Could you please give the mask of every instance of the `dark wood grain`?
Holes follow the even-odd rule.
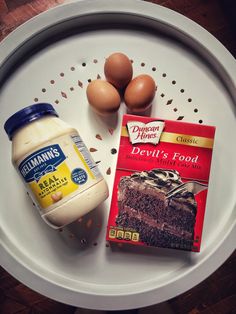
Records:
[[[234,0],[170,0],[152,0],[154,1],[147,1],[162,5],[177,12],[182,14],[196,22],[216,37],[222,44],[226,46],[229,51],[236,57],[236,30],[235,26],[236,16],[236,1]]]
[[[17,27],[26,21],[38,14],[52,7],[64,2],[64,0],[34,0],[30,1],[26,0],[6,0],[7,10],[0,15],[0,41]]]
[[[232,314],[236,313],[236,252],[234,252],[222,266],[208,278],[194,288],[167,302],[145,308],[129,311],[122,311],[122,313],[128,313],[149,314],[153,313],[168,314],[183,314],[187,313],[192,314]],[[218,40],[222,42],[233,55],[236,56],[236,30],[235,1],[229,0],[222,1],[208,0],[156,0],[148,2],[156,3],[176,11],[195,21],[215,36]],[[6,314],[27,313],[58,314],[77,313],[82,314],[105,313],[101,311],[93,311],[82,309],[75,309],[74,307],[54,301],[31,290],[14,278],[0,267],[0,314]],[[35,15],[63,2],[65,0],[0,0],[0,41],[14,29],[21,24]]]
[[[5,0],[0,0],[0,17],[8,12],[8,10]]]
[[[67,314],[74,313],[75,309],[73,307],[62,304],[45,297],[30,289],[21,283],[10,275],[2,268],[0,268],[0,314],[33,313],[41,313],[45,314],[50,313],[63,313]]]
[[[236,268],[235,270],[236,262],[236,251],[227,261],[223,266],[222,266],[213,274],[207,279],[192,289],[176,298],[169,301],[172,306],[175,310],[175,313],[192,313],[190,314],[199,313],[236,313]]]

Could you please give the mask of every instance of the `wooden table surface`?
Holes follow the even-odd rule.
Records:
[[[231,314],[236,313],[236,250],[222,266],[209,277],[201,283],[192,289],[166,302],[161,303],[157,305],[135,310],[121,311],[123,313],[128,313],[149,314],[153,313],[168,314],[174,313],[185,314],[185,313],[196,314],[200,313],[207,314]],[[172,9],[182,14],[195,21],[210,32],[227,47],[234,57],[236,56],[236,0],[154,0],[149,1]],[[60,303],[47,298],[33,291],[15,279],[2,268],[0,268],[0,314],[22,314],[27,313],[58,314],[77,313],[81,314],[85,313],[90,314],[95,313],[100,314],[106,312],[100,311],[87,310],[66,305]],[[19,25],[37,14],[66,1],[62,0],[0,0],[0,41]]]

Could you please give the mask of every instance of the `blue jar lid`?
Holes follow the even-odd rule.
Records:
[[[14,114],[5,122],[4,127],[5,130],[8,135],[9,139],[12,140],[13,133],[18,129],[33,121],[42,117],[46,115],[53,115],[58,117],[57,113],[51,104],[45,103],[38,103],[24,108]]]

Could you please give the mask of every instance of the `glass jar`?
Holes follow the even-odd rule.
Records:
[[[37,206],[42,217],[51,227],[56,228],[62,227],[78,219],[96,207],[108,197],[108,187],[96,164],[93,160],[87,148],[83,142],[77,130],[61,120],[52,105],[45,103],[39,103],[27,107],[17,112],[8,119],[4,126],[6,132],[9,138],[12,142],[12,163],[20,175],[33,201]]]

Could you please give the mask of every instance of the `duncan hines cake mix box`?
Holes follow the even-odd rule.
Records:
[[[107,240],[146,246],[172,248],[199,252],[205,211],[215,130],[215,127],[188,123],[129,115],[124,115],[122,125],[118,158],[107,230]]]

